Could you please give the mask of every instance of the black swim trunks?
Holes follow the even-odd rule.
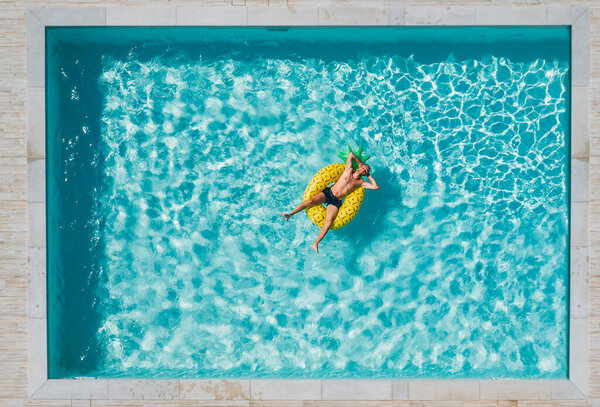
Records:
[[[342,202],[339,198],[335,197],[335,196],[329,187],[326,187],[323,191],[324,194],[326,198],[326,202],[329,206],[331,204],[339,208],[342,204]]]

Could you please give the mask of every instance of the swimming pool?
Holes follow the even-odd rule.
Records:
[[[567,28],[488,28],[162,29],[49,29],[47,33],[49,368],[51,378],[83,376],[107,377],[567,377],[568,178],[569,32]],[[368,192],[360,213],[349,226],[328,234],[317,257],[308,248],[318,231],[302,214],[285,224],[278,213],[296,206],[309,179],[319,168],[334,161],[345,144],[364,145],[381,190]]]

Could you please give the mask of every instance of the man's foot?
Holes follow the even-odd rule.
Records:
[[[287,220],[290,220],[288,219],[292,216],[291,215],[283,213],[281,214],[287,222]]]
[[[315,250],[316,253],[319,253],[318,249],[318,245],[316,243],[310,246],[313,250]]]

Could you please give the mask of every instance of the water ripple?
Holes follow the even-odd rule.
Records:
[[[102,118],[106,184],[99,198],[106,252],[106,286],[100,288],[105,317],[98,338],[104,348],[103,370],[110,375],[241,377],[564,377],[566,370],[567,265],[566,100],[567,63],[539,59],[526,64],[488,55],[480,60],[449,60],[428,64],[394,55],[366,54],[354,59],[336,60],[258,57],[249,61],[231,55],[199,61],[168,54],[146,61],[132,53],[128,59],[104,58],[100,85],[106,96]],[[345,144],[362,145],[372,157],[373,174],[383,189],[366,193],[365,204],[352,224],[327,236],[318,257],[307,248],[319,231],[301,214],[285,224],[278,214],[295,206],[312,174],[333,161]]]

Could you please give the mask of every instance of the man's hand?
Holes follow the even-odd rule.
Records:
[[[350,152],[349,154],[349,158],[350,158],[355,161],[358,165],[361,165],[362,163],[354,153],[355,152]]]
[[[346,164],[345,167],[345,171],[352,170],[352,166],[353,156],[356,157],[353,152],[350,152],[347,158]]]

